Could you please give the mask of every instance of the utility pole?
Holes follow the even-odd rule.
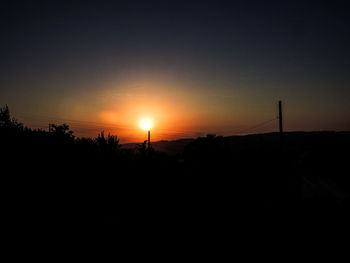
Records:
[[[279,101],[279,126],[280,142],[280,148],[282,152],[283,149],[283,126],[282,111],[282,101]]]
[[[150,130],[148,130],[148,148],[150,148]]]

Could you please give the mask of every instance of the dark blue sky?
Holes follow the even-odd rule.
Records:
[[[8,104],[17,113],[24,112],[67,116],[72,97],[84,109],[84,103],[94,104],[96,111],[101,110],[101,102],[94,102],[87,94],[100,94],[111,90],[111,82],[115,92],[141,86],[145,89],[156,90],[164,93],[173,89],[181,91],[181,97],[194,101],[193,110],[198,111],[199,105],[215,110],[213,115],[225,116],[224,121],[230,120],[229,111],[238,111],[253,121],[267,117],[276,109],[265,108],[282,98],[288,107],[290,118],[290,129],[350,129],[350,73],[350,5],[348,1],[29,1],[5,1],[0,8],[1,33],[0,52],[0,104]],[[155,82],[172,84],[172,88],[153,87]],[[218,94],[220,98],[210,99]]]

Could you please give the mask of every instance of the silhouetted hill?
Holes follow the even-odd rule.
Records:
[[[280,199],[286,203],[286,199],[295,201],[300,197],[305,207],[309,201],[312,209],[318,206],[323,208],[328,207],[346,206],[350,196],[350,178],[343,175],[349,173],[348,163],[350,143],[350,132],[317,131],[319,132],[287,132],[283,134],[283,149],[281,149],[279,133],[254,134],[241,136],[229,136],[225,137],[209,135],[195,139],[187,139],[171,141],[160,141],[152,143],[153,148],[157,151],[166,153],[170,155],[178,155],[184,163],[185,170],[189,171],[202,179],[208,176],[213,185],[219,177],[221,181],[219,188],[223,188],[225,184],[230,185],[238,185],[243,188],[234,190],[239,193],[245,188],[254,189],[251,195],[256,197],[257,193],[267,200],[272,197],[267,197],[265,193],[261,193],[262,189],[268,189],[272,192],[277,191]],[[134,149],[138,144],[128,144],[121,147],[125,149]],[[225,177],[224,175],[236,174],[236,177]],[[276,200],[274,200],[272,205],[276,207]]]
[[[163,152],[168,154],[170,155],[174,155],[183,153],[185,146],[195,140],[193,139],[181,139],[172,141],[167,141],[165,140],[152,142],[152,147],[153,147],[155,151]],[[122,144],[121,147],[123,149],[134,149],[140,144],[136,143],[128,143],[126,144]]]
[[[299,150],[317,145],[336,143],[343,143],[343,140],[348,141],[350,138],[350,132],[346,131],[337,132],[333,131],[316,131],[310,132],[297,131],[293,132],[284,132],[284,142],[285,150]],[[222,137],[218,136],[215,138],[223,138],[224,142],[232,147],[237,151],[240,149],[245,150],[260,147],[275,149],[275,150],[279,148],[280,140],[279,133],[275,132],[273,133],[253,134],[238,136],[228,136]],[[186,146],[197,139],[192,139],[181,139],[170,141],[165,140],[152,142],[152,146],[155,151],[163,152],[171,155],[182,154]],[[122,149],[135,149],[139,143],[129,143],[120,145]]]

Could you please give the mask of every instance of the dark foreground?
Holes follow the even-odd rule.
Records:
[[[216,230],[233,228],[245,225],[258,227],[288,219],[305,220],[311,215],[318,217],[334,217],[341,220],[348,210],[350,189],[349,166],[350,132],[336,132],[286,133],[284,137],[284,148],[280,149],[278,133],[234,137],[218,137],[210,136],[190,141],[181,154],[169,155],[139,146],[135,149],[121,150],[115,137],[100,137],[96,139],[76,139],[66,130],[55,129],[50,132],[28,130],[20,126],[3,126],[1,132],[1,175],[5,206],[3,210],[6,220],[17,228],[34,230],[78,228],[97,229],[102,231],[111,230],[127,233],[143,231],[197,229]]]

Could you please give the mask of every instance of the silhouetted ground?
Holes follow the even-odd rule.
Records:
[[[219,229],[224,230],[234,226],[271,224],[284,218],[305,218],[309,215],[340,217],[348,212],[350,187],[349,169],[350,132],[285,132],[283,149],[280,148],[279,135],[275,133],[243,136],[221,137],[210,136],[193,140],[154,143],[159,149],[171,147],[171,154],[148,149],[143,145],[127,149],[120,146],[116,137],[100,135],[95,139],[75,138],[67,126],[53,125],[51,132],[29,129],[8,118],[2,109],[0,129],[2,184],[4,188],[6,216],[12,224],[23,225],[39,228],[72,226],[105,227],[120,231],[151,231],[155,229]],[[174,151],[182,147],[184,152]]]
[[[164,141],[166,140],[152,142],[152,148],[156,151],[165,153],[168,155],[180,155],[183,153],[185,146],[192,142],[195,139],[178,139],[180,140],[168,141]],[[121,145],[121,149],[125,149],[132,150],[136,148],[138,144],[139,143],[126,143],[128,144],[123,144]]]

